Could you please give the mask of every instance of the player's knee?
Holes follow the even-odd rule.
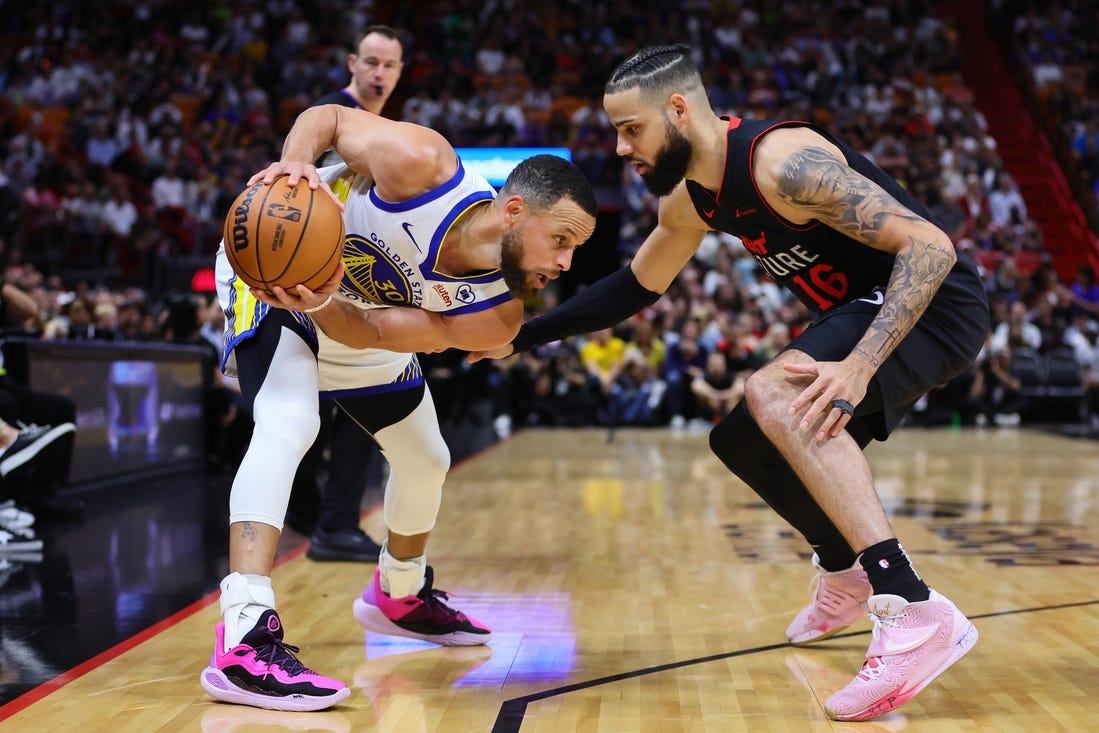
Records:
[[[770,369],[761,369],[750,375],[745,383],[743,401],[746,405],[751,417],[764,431],[768,433],[768,427],[784,419],[788,400],[784,396],[783,391],[773,377]]]
[[[304,455],[313,443],[319,431],[320,423],[319,411],[315,402],[311,405],[300,404],[291,399],[272,400],[256,405],[254,412],[255,425],[254,436],[277,443],[280,449],[289,454],[296,453],[300,456]]]
[[[424,451],[419,455],[415,464],[415,470],[420,477],[422,481],[442,484],[451,466],[451,455],[444,441],[440,440],[426,445]]]

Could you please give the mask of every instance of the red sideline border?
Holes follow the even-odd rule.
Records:
[[[212,604],[218,597],[221,591],[214,591],[209,594],[133,636],[56,676],[0,707],[0,722],[4,721],[93,670],[105,664]],[[272,567],[277,567],[298,557],[307,550],[308,542],[278,558]],[[487,452],[507,439],[505,437],[467,456],[452,466],[452,470]],[[362,515],[365,516],[381,508],[380,502],[376,507],[372,507]]]

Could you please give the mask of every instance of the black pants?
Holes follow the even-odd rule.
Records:
[[[380,452],[375,442],[332,399],[320,401],[321,426],[316,440],[301,462],[295,475],[287,514],[303,529],[311,529],[316,526],[328,531],[338,531],[358,528],[361,504],[372,462],[380,459]],[[322,490],[318,483],[318,476],[323,463],[325,447],[329,449],[328,478]]]
[[[26,424],[53,425],[76,421],[76,402],[68,396],[35,390],[6,376],[0,376],[0,419],[17,428],[19,422]],[[2,493],[16,495],[31,489],[49,492],[54,491],[68,483],[74,446],[73,434],[63,436],[49,446],[48,460],[35,460],[30,470],[20,472],[19,476],[4,482]]]

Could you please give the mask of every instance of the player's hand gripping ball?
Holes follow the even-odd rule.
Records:
[[[268,185],[258,182],[244,190],[231,205],[224,224],[224,247],[230,263],[239,278],[252,287],[270,291],[276,284],[290,291],[299,283],[314,291],[332,276],[340,260],[345,236],[342,211],[324,188],[311,189],[303,178],[291,188],[284,174]]]

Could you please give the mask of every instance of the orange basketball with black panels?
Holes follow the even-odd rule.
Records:
[[[230,208],[224,224],[224,245],[229,262],[240,279],[252,287],[270,291],[276,284],[288,290],[301,283],[313,291],[330,278],[338,265],[343,247],[345,234],[342,213],[332,197],[322,188],[311,189],[304,178],[291,188],[286,175],[276,178],[269,186],[259,182],[242,191]]]

